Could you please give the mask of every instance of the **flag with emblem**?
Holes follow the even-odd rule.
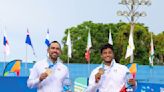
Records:
[[[151,41],[150,45],[149,58],[149,62],[152,67],[153,65],[154,53],[154,48],[152,35],[151,33]]]
[[[90,48],[92,47],[91,38],[90,30],[89,29],[88,36],[87,45],[85,54],[85,58],[88,63],[90,60]]]

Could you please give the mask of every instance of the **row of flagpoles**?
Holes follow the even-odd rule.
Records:
[[[8,56],[10,53],[9,42],[5,32],[4,33],[3,41],[4,49],[4,55]],[[33,51],[34,56],[35,54],[35,53],[31,40],[28,29],[27,28],[27,33],[26,37],[25,42],[27,45],[31,46],[31,47]]]
[[[6,59],[6,58],[10,53],[9,42],[6,34],[4,30],[3,34],[4,34],[3,38],[4,52],[4,66],[3,66],[5,69],[6,63],[5,65]],[[27,47],[28,45],[32,48],[34,56],[36,56],[33,46],[31,40],[28,28],[27,31],[27,33],[25,41],[26,45],[26,58],[25,69],[25,73],[27,73],[27,63],[28,59],[27,50],[28,52]]]
[[[126,53],[125,58],[127,58],[131,56],[132,54],[133,56],[133,52],[135,48],[133,40],[133,35],[132,31],[130,31],[129,39]],[[89,29],[88,33],[87,44],[85,56],[86,61],[89,63],[90,63],[90,49],[92,46],[91,38],[90,29]],[[4,33],[3,43],[4,47],[4,59],[6,62],[6,55],[7,57],[10,53],[9,43],[5,32]],[[68,51],[67,56],[68,54],[68,62],[67,62],[69,65],[69,57],[70,59],[72,57],[71,53],[72,55],[72,47],[71,40],[70,31],[68,31],[67,39],[66,44],[68,47]],[[36,56],[32,43],[30,37],[29,31],[27,28],[27,33],[25,41],[26,45],[27,43],[26,48],[26,62],[27,60],[27,47],[28,45],[32,48],[34,56]],[[151,65],[153,65],[154,51],[153,43],[152,34],[151,36],[151,42],[150,47],[151,45],[149,60]],[[47,34],[46,36],[45,43],[48,47],[50,43],[49,38],[49,30],[47,30]],[[109,33],[109,38],[108,43],[112,45],[113,45],[112,37],[111,33],[111,29]],[[134,29],[130,29],[132,30]]]
[[[126,52],[125,59],[126,59],[131,56],[133,56],[133,52],[135,49],[134,43],[133,40],[133,31],[131,31],[135,28],[133,27],[135,26],[131,27],[129,38],[128,44]],[[92,46],[91,38],[90,29],[88,32],[87,43],[87,45],[85,54],[85,58],[88,63],[89,65],[90,63],[90,53],[91,53],[90,49]],[[152,33],[151,34],[151,40],[150,47],[149,58],[149,62],[151,66],[153,66],[154,52],[153,40]],[[68,57],[72,58],[71,57],[72,51],[71,46],[72,48],[71,42],[70,33],[68,30],[67,42],[66,43],[68,46]],[[111,29],[110,28],[108,43],[112,45],[113,45],[113,42],[111,33]],[[130,63],[133,63],[131,60]]]

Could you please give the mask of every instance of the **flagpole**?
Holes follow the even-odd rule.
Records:
[[[5,33],[5,30],[3,34],[4,34],[3,42],[4,48],[4,61],[3,66],[5,70],[6,62],[6,58],[8,54],[9,56],[10,51],[9,50],[9,45],[7,37]]]
[[[131,23],[131,26],[130,35],[131,33],[133,38],[133,32],[135,24],[133,23]],[[130,63],[133,63],[134,57],[134,51],[132,51],[132,55],[130,57]],[[134,40],[133,43],[134,45]],[[132,38],[132,40],[133,40],[133,39]]]
[[[33,51],[34,56],[36,57],[35,54],[35,52],[31,41],[28,29],[27,27],[27,34],[25,42],[26,44],[26,59],[25,66],[25,70],[26,76],[28,71],[27,65],[28,63],[27,59],[28,61],[28,56],[27,49],[28,49],[27,45],[30,45]]]
[[[151,34],[151,39],[150,46],[150,50],[149,55],[150,53],[149,58],[149,62],[150,66],[154,67],[153,66],[153,62],[154,54],[154,48],[153,41],[152,32]]]
[[[72,51],[71,47],[72,48],[71,42],[70,31],[68,29],[67,42],[66,40],[67,50],[68,48],[67,53],[67,57],[68,55],[67,60],[67,65],[69,69],[69,61],[72,56],[71,55]]]
[[[4,58],[3,69],[5,69],[6,63],[6,54],[4,50]]]
[[[153,67],[152,66],[148,67],[150,68],[150,76],[149,80],[153,78]]]
[[[27,75],[27,56],[28,58],[27,53],[27,43],[26,46],[26,55],[25,60],[26,58],[25,63],[25,75]]]
[[[127,0],[121,0],[121,2],[119,4],[125,5],[128,9],[128,11],[118,11],[117,14],[119,16],[123,16],[127,18],[130,23],[131,27],[131,30],[135,29],[134,28],[134,26],[136,22],[139,18],[140,17],[145,17],[147,14],[144,12],[138,12],[137,10],[140,5],[147,5],[147,6],[151,5],[151,4],[150,0],[137,0],[139,2],[136,2],[136,0],[129,0],[132,2],[128,2]],[[134,56],[134,52],[132,52],[131,55],[130,59],[130,63],[133,63]]]
[[[67,65],[69,69],[69,55],[67,59]]]
[[[88,67],[88,75],[90,75],[90,61],[91,57],[90,59],[91,55],[91,53],[90,55],[92,45],[91,41],[91,37],[90,28],[88,28],[89,30],[88,35],[88,39],[87,46],[89,47],[87,47],[89,50],[89,54]]]
[[[89,58],[88,65],[88,77],[90,74],[90,60]]]

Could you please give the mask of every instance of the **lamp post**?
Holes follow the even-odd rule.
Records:
[[[146,12],[142,11],[144,12],[139,12],[137,11],[140,6],[145,6],[143,5],[148,6],[152,5],[151,4],[151,1],[149,0],[120,0],[122,1],[118,4],[125,5],[128,9],[128,11],[117,11],[117,15],[119,16],[123,16],[127,18],[127,19],[130,23],[130,33],[132,33],[132,38],[133,36],[133,32],[135,24],[135,23],[138,19],[140,17],[145,17],[147,15]],[[133,63],[133,58],[134,60],[133,52],[130,58],[130,63]]]

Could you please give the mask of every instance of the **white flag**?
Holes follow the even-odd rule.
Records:
[[[72,57],[71,53],[72,55],[72,48],[70,35],[70,31],[68,31],[67,40],[66,44],[68,47],[68,57],[71,58]]]
[[[113,45],[112,37],[111,33],[111,29],[110,28],[109,37],[108,43],[112,45]]]
[[[150,48],[149,61],[150,65],[153,66],[154,53],[154,48],[152,35],[151,33],[151,39]]]
[[[87,46],[86,50],[89,50],[92,46],[91,39],[91,35],[89,30],[88,35]]]
[[[135,48],[133,40],[133,33],[132,32],[134,31],[132,31],[134,27],[132,27],[130,31],[129,40],[126,53],[125,58],[126,60],[129,56],[133,55],[133,51]]]
[[[4,31],[3,45],[4,45],[4,53],[7,55],[11,54],[10,53],[9,43],[6,35]]]

